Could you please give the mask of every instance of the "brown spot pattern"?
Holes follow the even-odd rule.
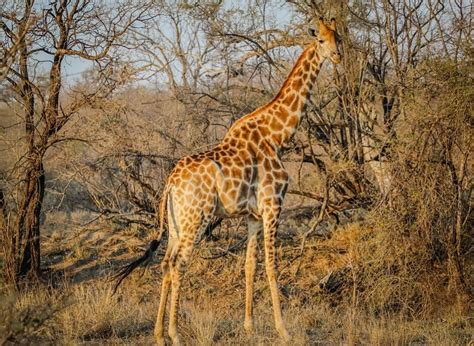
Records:
[[[168,221],[169,233],[168,250],[163,261],[163,273],[169,273],[168,283],[171,279],[172,290],[179,286],[179,281],[190,257],[198,236],[214,216],[232,217],[239,215],[250,215],[255,220],[262,220],[264,232],[264,241],[267,260],[267,272],[272,292],[277,292],[275,269],[275,242],[277,224],[288,182],[288,176],[278,155],[280,145],[294,133],[299,123],[304,99],[315,81],[318,70],[314,66],[320,66],[320,58],[313,45],[303,52],[275,99],[267,105],[240,119],[233,125],[224,138],[223,142],[215,148],[200,154],[185,157],[179,161],[170,176],[166,187],[168,202],[163,204],[169,209]],[[160,310],[166,306],[168,292],[161,297]],[[171,305],[175,311],[179,301],[177,295],[173,295]],[[170,316],[170,330],[176,327],[176,316]],[[248,254],[255,261],[256,252],[253,246]],[[284,330],[283,320],[275,322]],[[157,325],[163,322],[164,318],[157,320]],[[278,300],[278,294],[271,297]],[[281,316],[281,311],[274,315]]]

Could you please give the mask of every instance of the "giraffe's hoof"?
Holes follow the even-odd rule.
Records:
[[[249,334],[253,333],[253,321],[251,320],[246,320],[244,323],[244,327],[245,331]]]
[[[175,337],[171,337],[172,341],[172,344],[176,346],[177,346],[181,345],[180,338],[177,336],[173,336]]]
[[[162,328],[156,327],[155,326],[154,334],[156,342],[156,344],[160,346],[164,346],[165,345],[165,341],[164,334]]]
[[[156,338],[156,344],[159,346],[165,346],[165,340],[163,336],[159,337],[159,336],[154,337]]]
[[[289,342],[291,341],[291,337],[287,330],[284,328],[280,330],[279,329],[279,333],[281,337],[285,342]]]

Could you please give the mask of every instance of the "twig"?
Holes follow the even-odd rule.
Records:
[[[246,236],[244,237],[231,247],[224,251],[216,255],[206,256],[199,256],[202,258],[208,260],[215,259],[226,256],[226,255],[231,254],[232,254],[232,252],[240,248],[242,244],[244,244],[247,240],[248,237]]]
[[[328,184],[326,184],[325,189],[325,193],[322,205],[321,206],[320,211],[318,217],[312,227],[303,235],[303,239],[300,248],[300,255],[303,253],[306,240],[309,235],[314,232],[321,222],[323,220],[324,214],[328,205],[329,193],[329,188]]]
[[[313,233],[319,225],[323,219],[324,215],[325,212],[328,205],[329,195],[330,185],[328,181],[329,180],[326,180],[325,189],[325,193],[318,217],[315,221],[313,225],[308,231],[304,233],[300,248],[299,255],[294,259],[301,257],[302,257],[303,254],[306,241],[309,235]],[[296,276],[299,272],[302,262],[301,260],[298,265],[294,275]]]
[[[200,254],[200,257],[207,260],[220,258],[232,253],[234,251],[240,248],[242,244],[244,244],[247,240],[248,236],[245,236],[235,244],[222,252],[216,255],[206,256],[201,256]],[[243,218],[242,217],[236,227],[237,231],[240,226],[242,222]]]

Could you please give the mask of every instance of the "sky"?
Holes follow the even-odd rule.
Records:
[[[80,78],[82,73],[93,67],[93,62],[81,58],[76,56],[67,56],[63,64],[63,76],[67,83],[71,83]],[[266,8],[268,17],[278,22],[279,27],[288,24],[294,14],[290,9],[290,7],[283,1],[275,0],[273,1],[268,1]],[[245,10],[249,3],[254,4],[259,0],[231,0],[226,2],[225,8],[235,7]],[[165,26],[162,27],[163,33],[169,37],[173,37],[173,35]],[[46,60],[51,59],[51,57],[45,54],[41,57]],[[265,2],[261,0],[260,2]]]

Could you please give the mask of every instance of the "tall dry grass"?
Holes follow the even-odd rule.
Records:
[[[337,227],[330,238],[310,238],[302,258],[294,258],[300,243],[287,239],[278,243],[279,270],[285,320],[292,335],[294,344],[408,344],[467,345],[473,337],[472,320],[454,305],[443,303],[444,293],[436,293],[441,275],[437,281],[428,282],[421,280],[410,282],[412,263],[403,261],[403,252],[386,252],[381,260],[381,251],[392,247],[395,241],[389,239],[373,223],[361,222]],[[55,265],[77,263],[73,273],[57,281],[57,288],[40,287],[15,297],[1,296],[2,333],[11,343],[98,344],[154,344],[153,331],[159,298],[161,278],[158,264],[154,265],[141,276],[139,272],[133,274],[114,297],[111,293],[111,284],[103,275],[115,265],[106,261],[119,248],[128,249],[119,258],[128,258],[140,250],[127,240],[132,236],[129,231],[116,232],[113,242],[107,244],[108,250],[97,254],[95,261],[109,267],[104,271],[88,272],[89,263],[82,258],[71,259],[68,254],[80,241],[85,250],[96,245],[80,238],[91,239],[98,230],[90,230],[90,234],[82,233],[70,238],[64,249],[64,258]],[[248,336],[243,328],[245,284],[244,275],[244,251],[214,260],[206,260],[199,256],[228,244],[223,237],[217,241],[203,244],[196,252],[184,280],[180,314],[180,332],[185,343],[190,345],[239,344],[261,345],[282,343],[274,329],[271,302],[263,264],[263,254],[260,248],[255,287],[255,332]],[[318,283],[330,272],[344,272],[342,288],[335,292],[322,291]],[[289,235],[284,224],[281,230],[282,237]],[[426,301],[427,297],[441,300]],[[51,243],[50,251],[57,250]],[[84,270],[90,275],[81,275]]]

